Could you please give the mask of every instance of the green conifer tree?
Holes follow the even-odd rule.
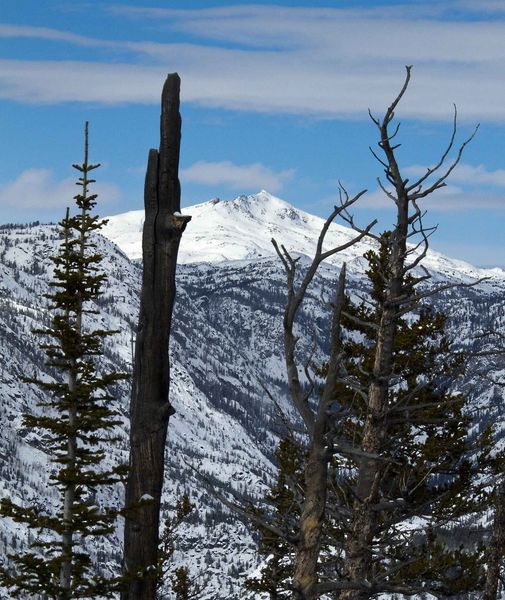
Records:
[[[81,173],[77,183],[81,191],[74,197],[79,211],[75,216],[69,216],[69,209],[61,223],[63,238],[58,254],[52,258],[55,265],[50,298],[53,315],[50,326],[36,331],[45,341],[41,346],[45,351],[48,365],[59,374],[55,381],[26,379],[47,393],[37,414],[24,414],[25,426],[40,431],[47,451],[55,467],[50,483],[58,489],[61,502],[58,509],[42,511],[39,506],[20,506],[5,498],[1,500],[0,514],[25,524],[35,534],[28,550],[10,556],[11,564],[1,572],[1,582],[10,589],[13,597],[24,598],[34,595],[60,600],[79,598],[112,597],[119,584],[119,579],[107,579],[100,575],[90,559],[88,541],[113,532],[117,511],[111,507],[97,506],[94,500],[96,489],[116,483],[124,478],[126,468],[122,465],[110,468],[105,461],[108,446],[118,440],[113,430],[119,423],[116,412],[111,408],[109,387],[125,377],[123,373],[103,372],[99,367],[103,339],[116,332],[102,329],[90,330],[86,323],[86,315],[97,314],[91,305],[99,296],[106,277],[99,269],[101,257],[91,236],[106,223],[93,214],[97,196],[89,192],[89,186],[96,181],[88,176],[100,165],[88,163],[88,123],[85,124],[84,162],[72,166]]]
[[[173,558],[178,538],[178,529],[194,508],[187,493],[184,493],[178,500],[175,507],[175,514],[173,518],[166,518],[164,524],[164,529],[159,542],[158,555],[157,582],[156,598],[160,600],[165,597],[163,592],[163,588],[168,580],[170,580],[172,592],[176,594],[176,600],[186,600],[192,596],[193,585],[190,579],[187,567],[181,566],[174,571],[173,575],[169,578],[169,574],[173,566]]]
[[[279,469],[276,482],[265,498],[271,509],[267,519],[285,534],[285,538],[281,538],[269,529],[257,525],[260,535],[259,554],[267,560],[258,576],[247,579],[245,586],[247,590],[257,593],[269,594],[270,600],[279,600],[291,598],[290,581],[292,576],[294,553],[294,547],[286,540],[296,536],[298,522],[300,515],[301,500],[303,496],[303,476],[304,450],[289,432],[279,443],[276,455]]]
[[[181,566],[175,570],[174,574],[171,579],[172,585],[172,589],[175,595],[175,600],[188,600],[192,597],[191,588],[191,583],[188,570],[186,566]]]
[[[454,351],[444,332],[445,315],[420,302],[402,318],[398,319],[393,350],[393,380],[389,392],[387,407],[377,418],[382,420],[383,436],[373,498],[374,525],[365,554],[370,568],[365,575],[371,590],[360,593],[363,598],[381,592],[423,590],[453,595],[481,589],[483,581],[482,548],[478,545],[451,544],[451,528],[465,517],[483,509],[487,495],[475,476],[490,466],[490,437],[487,431],[478,439],[471,441],[469,437],[470,418],[465,410],[467,402],[464,396],[453,392],[453,385],[463,364],[463,354]],[[330,495],[329,506],[340,507],[340,518],[332,524],[332,531],[347,556],[352,549],[353,540],[349,536],[355,516],[363,507],[363,502],[356,499],[357,475],[361,466],[364,424],[370,409],[365,395],[359,392],[369,388],[373,373],[377,326],[382,315],[382,305],[386,301],[385,284],[388,280],[390,233],[382,235],[379,250],[367,252],[370,296],[356,305],[348,297],[343,319],[347,332],[343,343],[345,372],[336,394],[340,419],[335,420],[337,445],[350,448],[350,452],[336,452],[335,484]],[[414,275],[407,275],[404,284],[406,297],[415,283]],[[336,571],[352,581],[352,574],[346,571],[346,561],[342,560]]]

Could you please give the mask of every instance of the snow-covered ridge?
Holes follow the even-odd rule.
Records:
[[[274,256],[275,252],[271,242],[272,237],[291,251],[309,256],[313,255],[324,220],[299,209],[263,190],[257,194],[239,197],[229,201],[215,199],[183,209],[184,213],[193,216],[182,238],[178,259],[181,264],[205,262],[218,263],[229,261],[248,260]],[[141,237],[145,211],[139,210],[109,217],[109,221],[102,233],[121,248],[129,258],[136,260],[142,257]],[[449,258],[430,249],[423,264],[439,278],[454,280],[473,280],[487,277],[491,280],[505,281],[505,272],[501,269],[481,269],[459,260]],[[352,270],[359,272],[364,268],[363,254],[370,246],[369,241],[363,241],[330,258],[330,262],[339,265],[346,261]],[[346,242],[356,236],[352,230],[337,223],[332,223],[326,236],[325,247],[329,248]]]

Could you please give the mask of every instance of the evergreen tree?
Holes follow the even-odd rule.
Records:
[[[95,495],[99,487],[115,484],[125,476],[125,466],[109,467],[105,460],[108,446],[118,440],[113,429],[119,424],[118,415],[110,406],[112,398],[108,388],[126,376],[119,373],[104,373],[99,367],[103,339],[116,332],[102,329],[90,330],[86,325],[86,315],[99,314],[91,305],[100,295],[106,276],[99,269],[101,258],[92,237],[106,222],[91,214],[96,204],[96,194],[90,194],[89,186],[96,181],[88,176],[100,165],[88,163],[88,126],[86,122],[84,162],[72,166],[81,173],[77,182],[81,191],[74,197],[79,212],[71,217],[68,210],[61,224],[63,239],[58,254],[52,259],[55,265],[51,293],[46,296],[52,301],[53,315],[50,326],[36,331],[46,341],[41,345],[47,356],[47,364],[60,375],[52,382],[35,378],[25,380],[40,387],[48,395],[41,401],[39,413],[24,415],[24,426],[38,429],[55,468],[49,480],[59,491],[60,507],[52,512],[36,506],[20,506],[5,498],[1,500],[0,513],[25,525],[36,534],[27,551],[10,556],[13,565],[3,570],[1,581],[15,597],[39,594],[56,599],[111,597],[119,584],[119,579],[107,579],[99,575],[89,556],[89,540],[112,533],[117,512],[114,508],[95,505]]]
[[[188,600],[192,597],[191,588],[191,584],[187,567],[181,566],[175,570],[174,574],[171,579],[172,585],[172,589],[175,594],[176,600]]]
[[[363,553],[367,567],[365,575],[370,590],[360,591],[362,597],[389,591],[410,593],[423,590],[452,595],[480,589],[483,583],[482,548],[478,546],[453,547],[450,529],[463,518],[484,508],[486,499],[484,486],[478,484],[476,476],[491,466],[489,430],[471,443],[469,436],[470,417],[465,412],[466,398],[454,392],[453,386],[462,365],[462,353],[454,352],[444,332],[445,316],[424,304],[417,304],[414,311],[398,319],[393,344],[392,370],[394,377],[388,393],[387,405],[376,417],[382,424],[382,437],[374,477],[373,494],[363,501],[356,496],[364,450],[365,423],[370,417],[371,408],[364,390],[368,390],[372,381],[378,327],[386,298],[391,234],[382,235],[379,250],[367,252],[370,297],[355,306],[348,297],[343,319],[347,334],[343,344],[345,372],[336,394],[340,418],[335,422],[337,446],[350,448],[349,453],[338,451],[335,457],[335,484],[328,505],[348,509],[332,512],[341,516],[333,523],[332,533],[337,534],[336,545],[344,549],[347,557],[359,551]],[[351,532],[364,507],[374,515],[366,547],[357,548]],[[336,569],[344,578],[353,581],[348,559],[343,559]],[[405,295],[416,282],[411,274],[404,279]]]
[[[342,368],[331,408],[331,424],[327,436],[333,456],[329,470],[326,511],[318,572],[320,593],[335,599],[350,590],[359,592],[363,598],[390,592],[410,594],[424,591],[453,596],[481,590],[484,582],[484,550],[481,543],[453,543],[454,530],[459,527],[467,537],[471,529],[467,522],[486,508],[488,478],[480,475],[495,472],[501,456],[492,452],[492,437],[489,427],[478,437],[469,437],[470,421],[465,397],[453,390],[458,374],[463,371],[466,357],[454,349],[444,333],[446,318],[426,303],[417,303],[413,311],[399,318],[394,339],[393,362],[394,382],[389,391],[387,408],[380,417],[383,421],[383,438],[377,470],[374,496],[363,502],[357,499],[357,486],[363,451],[364,425],[370,413],[366,393],[372,379],[378,324],[382,314],[389,259],[391,234],[387,232],[380,239],[379,249],[365,253],[368,264],[368,296],[358,304],[346,295],[342,319]],[[304,497],[304,466],[307,453],[298,440],[288,435],[280,444],[277,453],[279,467],[278,478],[267,498],[273,507],[271,514],[263,516],[293,539],[297,536],[298,520]],[[291,598],[294,563],[294,548],[282,537],[260,526],[260,554],[268,557],[259,577],[249,579],[245,586],[249,590],[268,594],[271,600]],[[365,505],[375,517],[366,550],[371,567],[362,579],[354,579],[347,566],[351,547],[355,540],[351,535],[353,525]],[[405,290],[415,284],[415,278],[409,274],[404,280]],[[325,381],[328,368],[327,363],[318,370],[318,376]]]
[[[292,576],[294,553],[294,547],[286,540],[295,536],[301,512],[300,508],[303,495],[303,472],[304,452],[300,445],[289,432],[280,442],[276,454],[279,469],[276,483],[266,497],[266,501],[271,507],[269,521],[286,534],[285,538],[281,538],[269,529],[258,526],[260,537],[259,554],[267,560],[262,568],[259,577],[250,577],[245,584],[246,589],[258,593],[268,593],[271,600],[282,600],[290,597],[289,583]]]
[[[168,575],[173,566],[172,561],[178,535],[178,528],[193,510],[193,506],[188,495],[185,492],[179,499],[176,504],[174,517],[165,519],[163,532],[160,539],[158,551],[157,587],[156,594],[157,599],[161,600],[164,596],[162,590],[168,578]],[[170,578],[172,586],[172,590],[176,595],[176,600],[185,600],[190,597],[192,586],[189,577],[189,571],[184,565],[175,570],[174,574]]]

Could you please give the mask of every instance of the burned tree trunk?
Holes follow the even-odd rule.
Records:
[[[156,592],[160,502],[164,475],[164,455],[169,418],[175,412],[169,401],[169,363],[168,350],[172,313],[176,289],[175,282],[177,255],[181,236],[190,217],[180,216],[180,186],[178,174],[181,122],[179,107],[180,77],[176,74],[169,74],[163,87],[162,100],[160,150],[150,149],[145,184],[145,219],[143,231],[143,272],[139,320],[136,342],[130,414],[130,469],[126,489],[125,511],[124,569],[127,582],[122,600],[154,600]]]

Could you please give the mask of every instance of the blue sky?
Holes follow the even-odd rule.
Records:
[[[412,83],[398,112],[402,145],[398,154],[405,173],[414,175],[436,162],[450,135],[453,103],[457,103],[459,120],[458,140],[462,142],[479,122],[481,127],[445,189],[426,203],[428,223],[440,225],[432,241],[432,248],[481,265],[505,265],[505,3],[501,0],[444,0],[417,2],[370,1],[240,2],[134,0],[130,1],[5,0],[0,11],[0,222],[60,219],[74,192],[71,164],[81,159],[83,121],[90,120],[92,157],[104,166],[97,172],[100,214],[105,215],[141,208],[144,171],[148,149],[158,144],[159,97],[166,72],[178,71],[182,79],[183,137],[180,162],[184,206],[219,196],[224,199],[265,189],[305,210],[324,217],[336,201],[338,179],[353,193],[365,188],[369,189],[355,215],[363,224],[377,215],[383,228],[392,221],[392,209],[377,190],[376,178],[383,173],[368,148],[376,144],[378,134],[366,111],[381,115],[402,84],[405,64],[413,64]]]

